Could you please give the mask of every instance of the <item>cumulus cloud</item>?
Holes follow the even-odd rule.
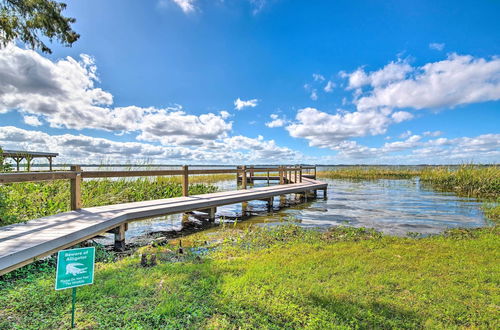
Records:
[[[330,80],[329,80],[323,89],[325,92],[330,93],[332,92],[335,86],[335,84]]]
[[[444,49],[445,45],[444,43],[430,43],[429,46],[429,48],[434,50],[441,51]]]
[[[287,126],[286,128],[292,137],[303,138],[308,140],[310,146],[328,148],[337,143],[346,139],[354,137],[360,137],[368,135],[373,135],[384,134],[390,124],[396,122],[396,119],[390,117],[391,109],[386,108],[360,112],[358,111],[353,112],[339,111],[335,114],[330,114],[311,107],[300,109],[297,113],[295,122]]]
[[[385,144],[378,148],[364,146],[354,141],[343,141],[331,148],[340,152],[338,158],[347,162],[353,162],[357,163],[366,161],[379,163],[383,162],[392,163],[414,163],[445,164],[471,162],[496,163],[500,154],[500,134],[485,134],[475,137],[461,137],[452,139],[442,138],[427,141],[423,141],[421,136],[417,135],[413,135],[402,141],[397,141]]]
[[[425,109],[453,108],[457,106],[473,103],[500,100],[500,58],[496,57],[488,59],[464,55],[450,54],[445,60],[428,63],[419,67],[411,66],[405,59],[391,62],[380,69],[370,72],[361,67],[350,73],[340,71],[340,76],[347,80],[346,90],[353,92],[353,104],[357,110],[351,112],[339,111],[332,114],[312,108],[299,109],[294,122],[286,127],[291,136],[308,139],[310,145],[329,148],[333,145],[351,138],[373,135],[384,134],[389,126],[413,119],[414,115],[411,111]],[[317,93],[313,83],[304,85],[305,90],[310,91],[312,100],[317,100]],[[356,150],[356,145],[352,143],[342,142],[346,150]],[[439,134],[429,132],[425,136],[436,136]],[[369,154],[369,149],[364,149],[364,153]],[[316,81],[322,79],[312,76]]]
[[[409,64],[404,61],[399,60],[396,62],[392,62],[388,64],[383,68],[374,72],[366,73],[362,67],[351,73],[340,72],[341,77],[349,79],[347,89],[355,89],[360,88],[366,85],[370,85],[373,87],[377,87],[384,86],[393,82],[399,81],[405,78],[406,74],[410,72],[412,68]]]
[[[408,130],[399,135],[399,138],[407,138],[412,135],[412,131]]]
[[[143,163],[147,161],[154,163],[184,163],[188,161],[195,163],[225,163],[232,164],[266,162],[274,162],[278,163],[287,161],[291,162],[303,159],[303,155],[289,148],[278,146],[274,140],[266,140],[261,136],[254,138],[240,136],[227,137],[217,141],[211,141],[199,146],[171,146],[167,147],[140,142],[118,142],[107,139],[82,135],[65,134],[59,135],[50,135],[44,132],[20,129],[12,126],[0,127],[0,140],[6,149],[36,150],[47,150],[60,153],[59,162],[71,162],[98,163],[103,160],[111,162],[136,162]]]
[[[444,132],[437,130],[439,131],[425,131],[423,134],[423,136],[437,137],[442,135],[443,133]]]
[[[270,122],[266,122],[265,125],[270,128],[283,127],[288,121],[287,122],[286,118],[280,118],[278,114],[271,114],[270,117],[272,119]]]
[[[98,82],[97,69],[93,58],[87,55],[81,55],[78,61],[70,57],[53,62],[32,51],[10,45],[0,51],[0,113],[10,111],[15,109],[24,115],[28,124],[39,124],[42,117],[51,127],[59,128],[104,130],[116,133],[139,132],[141,139],[160,141],[166,143],[190,143],[199,144],[206,140],[225,137],[232,128],[232,122],[225,121],[230,115],[224,111],[218,114],[210,113],[197,116],[188,114],[179,106],[160,109],[152,107],[147,108],[134,106],[113,107],[113,95],[95,86]]]
[[[312,74],[312,76],[314,81],[318,81],[321,82],[325,80],[325,77],[323,75],[316,73]]]
[[[450,54],[447,59],[437,62],[428,63],[420,67],[411,67],[405,63],[392,63],[378,71],[366,74],[363,70],[359,69],[351,74],[347,74],[349,81],[349,89],[368,85],[371,89],[354,102],[359,110],[381,107],[422,109],[427,108],[452,108],[459,105],[496,100],[500,100],[500,58],[484,59],[466,55]]]
[[[195,6],[196,0],[170,0],[174,3],[185,13],[187,14],[192,12],[195,11],[196,7]],[[165,1],[163,0],[164,1],[160,1],[160,5],[162,5],[161,3]]]
[[[42,123],[37,116],[23,116],[23,120],[27,125],[34,126],[41,126],[42,124]]]
[[[314,88],[311,92],[310,96],[311,100],[316,101],[318,98],[317,90],[315,89]]]
[[[257,99],[246,100],[242,100],[239,98],[238,98],[234,101],[235,109],[239,111],[247,107],[249,107],[253,108],[257,106],[259,100]]]

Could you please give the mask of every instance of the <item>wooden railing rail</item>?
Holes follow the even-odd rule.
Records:
[[[182,170],[148,170],[126,171],[82,171],[81,166],[73,165],[70,171],[42,172],[6,173],[0,173],[0,184],[28,182],[48,181],[66,179],[70,179],[71,201],[71,210],[77,210],[82,207],[81,196],[81,185],[82,179],[89,178],[112,178],[125,177],[182,176],[182,188],[183,196],[188,196],[189,179],[189,175],[224,174],[237,174],[238,178],[241,176],[242,189],[247,189],[248,173],[252,179],[256,173],[266,173],[268,182],[271,173],[277,173],[279,178],[279,183],[282,184],[293,182],[302,182],[303,171],[308,171],[313,170],[313,176],[316,177],[316,166],[289,165],[285,166],[265,167],[239,166],[235,169],[220,169],[192,170],[186,165],[182,166]]]

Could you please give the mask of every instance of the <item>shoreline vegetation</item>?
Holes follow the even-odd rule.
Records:
[[[303,229],[291,223],[271,228],[249,227],[241,230],[226,224],[214,232],[201,232],[182,238],[182,254],[179,250],[180,239],[142,247],[129,256],[121,257],[98,246],[95,285],[78,288],[77,321],[78,328],[205,328],[209,329],[260,328],[407,328],[499,328],[498,309],[500,305],[500,233],[498,229],[500,188],[500,168],[465,165],[454,170],[439,167],[427,168],[413,172],[367,167],[318,172],[318,178],[365,180],[417,178],[432,189],[452,192],[484,201],[486,213],[493,223],[490,227],[471,229],[455,229],[426,237],[393,237],[365,228],[338,227],[323,231]],[[36,269],[25,267],[0,278],[0,328],[12,329],[16,328],[51,329],[68,327],[70,316],[70,291],[53,291],[54,260],[48,259]],[[158,189],[151,189],[151,181],[94,183],[83,190],[101,192],[100,197],[86,203],[106,203],[138,198],[157,198],[167,186],[171,195],[177,194],[177,182],[167,181],[153,184]],[[49,185],[22,189],[16,186],[16,196],[22,196],[27,200],[64,192],[59,182],[55,188]],[[157,265],[141,266],[141,255],[156,255]],[[207,191],[216,187],[209,184],[193,182],[192,190]],[[37,213],[18,208],[31,216]]]

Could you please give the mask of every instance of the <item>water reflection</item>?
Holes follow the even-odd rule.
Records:
[[[471,198],[458,197],[453,194],[437,192],[422,186],[417,179],[410,180],[384,180],[368,181],[326,180],[329,184],[326,201],[319,191],[317,199],[309,198],[307,203],[301,203],[294,194],[285,197],[274,197],[273,207],[270,211],[266,202],[258,201],[229,205],[217,208],[217,222],[237,222],[244,226],[250,224],[265,225],[274,225],[293,220],[300,226],[326,228],[332,226],[343,225],[374,228],[387,234],[403,236],[410,232],[429,234],[439,233],[448,228],[486,226],[486,221],[480,207],[480,203]],[[130,223],[126,239],[132,239],[155,232],[175,231],[181,230],[186,223],[201,225],[205,219],[203,214],[182,215],[178,214]],[[236,186],[235,181],[224,181],[217,184],[221,190],[233,190]],[[259,181],[255,187],[268,185],[265,181]]]

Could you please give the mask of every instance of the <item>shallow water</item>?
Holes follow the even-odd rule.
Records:
[[[242,203],[218,207],[216,223],[237,221],[241,225],[255,224],[265,226],[280,224],[292,221],[300,226],[322,228],[341,225],[373,228],[386,234],[403,236],[409,233],[430,234],[439,233],[449,228],[465,227],[469,228],[486,226],[487,222],[480,208],[481,203],[471,198],[459,197],[453,194],[434,191],[420,184],[419,179],[403,180],[378,180],[370,181],[322,180],[329,183],[327,195],[327,199],[323,199],[322,192],[318,191],[318,198],[297,204],[296,196],[288,194],[286,200],[275,197],[272,212],[268,211],[266,203],[261,201],[251,201],[245,207]],[[129,241],[151,233],[175,230],[181,230],[186,222],[202,222],[202,215],[184,215],[179,214],[132,222],[126,235]],[[217,183],[220,190],[233,190],[236,186],[234,180]],[[255,187],[268,185],[264,181],[257,182]]]

